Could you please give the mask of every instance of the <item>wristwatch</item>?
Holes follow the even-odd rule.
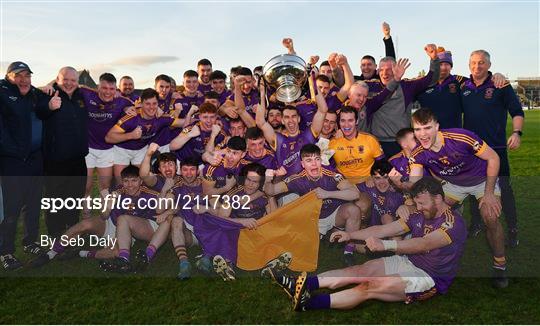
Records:
[[[513,133],[517,134],[521,137],[523,134],[521,130],[514,130]]]

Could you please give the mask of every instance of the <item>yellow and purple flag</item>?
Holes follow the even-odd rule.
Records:
[[[263,268],[268,261],[287,251],[292,253],[293,258],[289,269],[297,271],[314,271],[317,267],[319,244],[319,237],[318,224],[319,214],[322,204],[322,200],[318,199],[313,191],[265,216],[258,221],[258,226],[256,230],[241,229],[238,241],[237,267],[246,270],[255,270]]]

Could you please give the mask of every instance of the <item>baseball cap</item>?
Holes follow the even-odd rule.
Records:
[[[29,73],[33,73],[30,69],[28,65],[26,63],[19,61],[15,61],[17,62],[13,62],[8,66],[6,74],[13,73],[19,73],[23,71],[28,71]]]

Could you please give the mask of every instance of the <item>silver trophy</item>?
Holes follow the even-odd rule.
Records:
[[[266,63],[263,69],[263,76],[267,84],[276,90],[276,96],[279,101],[287,103],[293,102],[301,96],[302,87],[306,81],[308,76],[305,61],[301,58],[295,55],[283,54],[274,57]]]

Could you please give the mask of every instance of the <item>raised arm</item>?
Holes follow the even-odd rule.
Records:
[[[317,111],[314,116],[312,121],[311,130],[314,136],[317,137],[320,133],[322,129],[324,121],[324,119],[328,110],[327,104],[325,99],[321,93],[317,91],[317,95],[315,95],[315,97],[317,105]]]
[[[156,175],[150,173],[151,167],[151,161],[152,155],[159,149],[159,145],[155,143],[151,143],[148,147],[147,151],[143,160],[140,166],[139,175],[142,179],[146,186],[153,187],[157,183],[157,179]]]
[[[396,58],[396,55],[392,38],[390,34],[390,27],[388,23],[384,22],[383,21],[382,28],[383,33],[384,37],[383,39],[385,46],[385,56],[390,57]]]
[[[336,58],[336,63],[343,69],[345,81],[344,85],[341,88],[337,94],[338,99],[342,101],[343,102],[347,99],[349,90],[352,85],[354,82],[354,77],[351,69],[346,57],[343,55],[338,55]]]
[[[266,89],[262,82],[260,88],[261,101],[257,107],[255,120],[257,127],[262,130],[264,135],[267,142],[271,147],[275,149],[277,145],[276,133],[271,125],[267,121],[265,117],[266,115]]]

